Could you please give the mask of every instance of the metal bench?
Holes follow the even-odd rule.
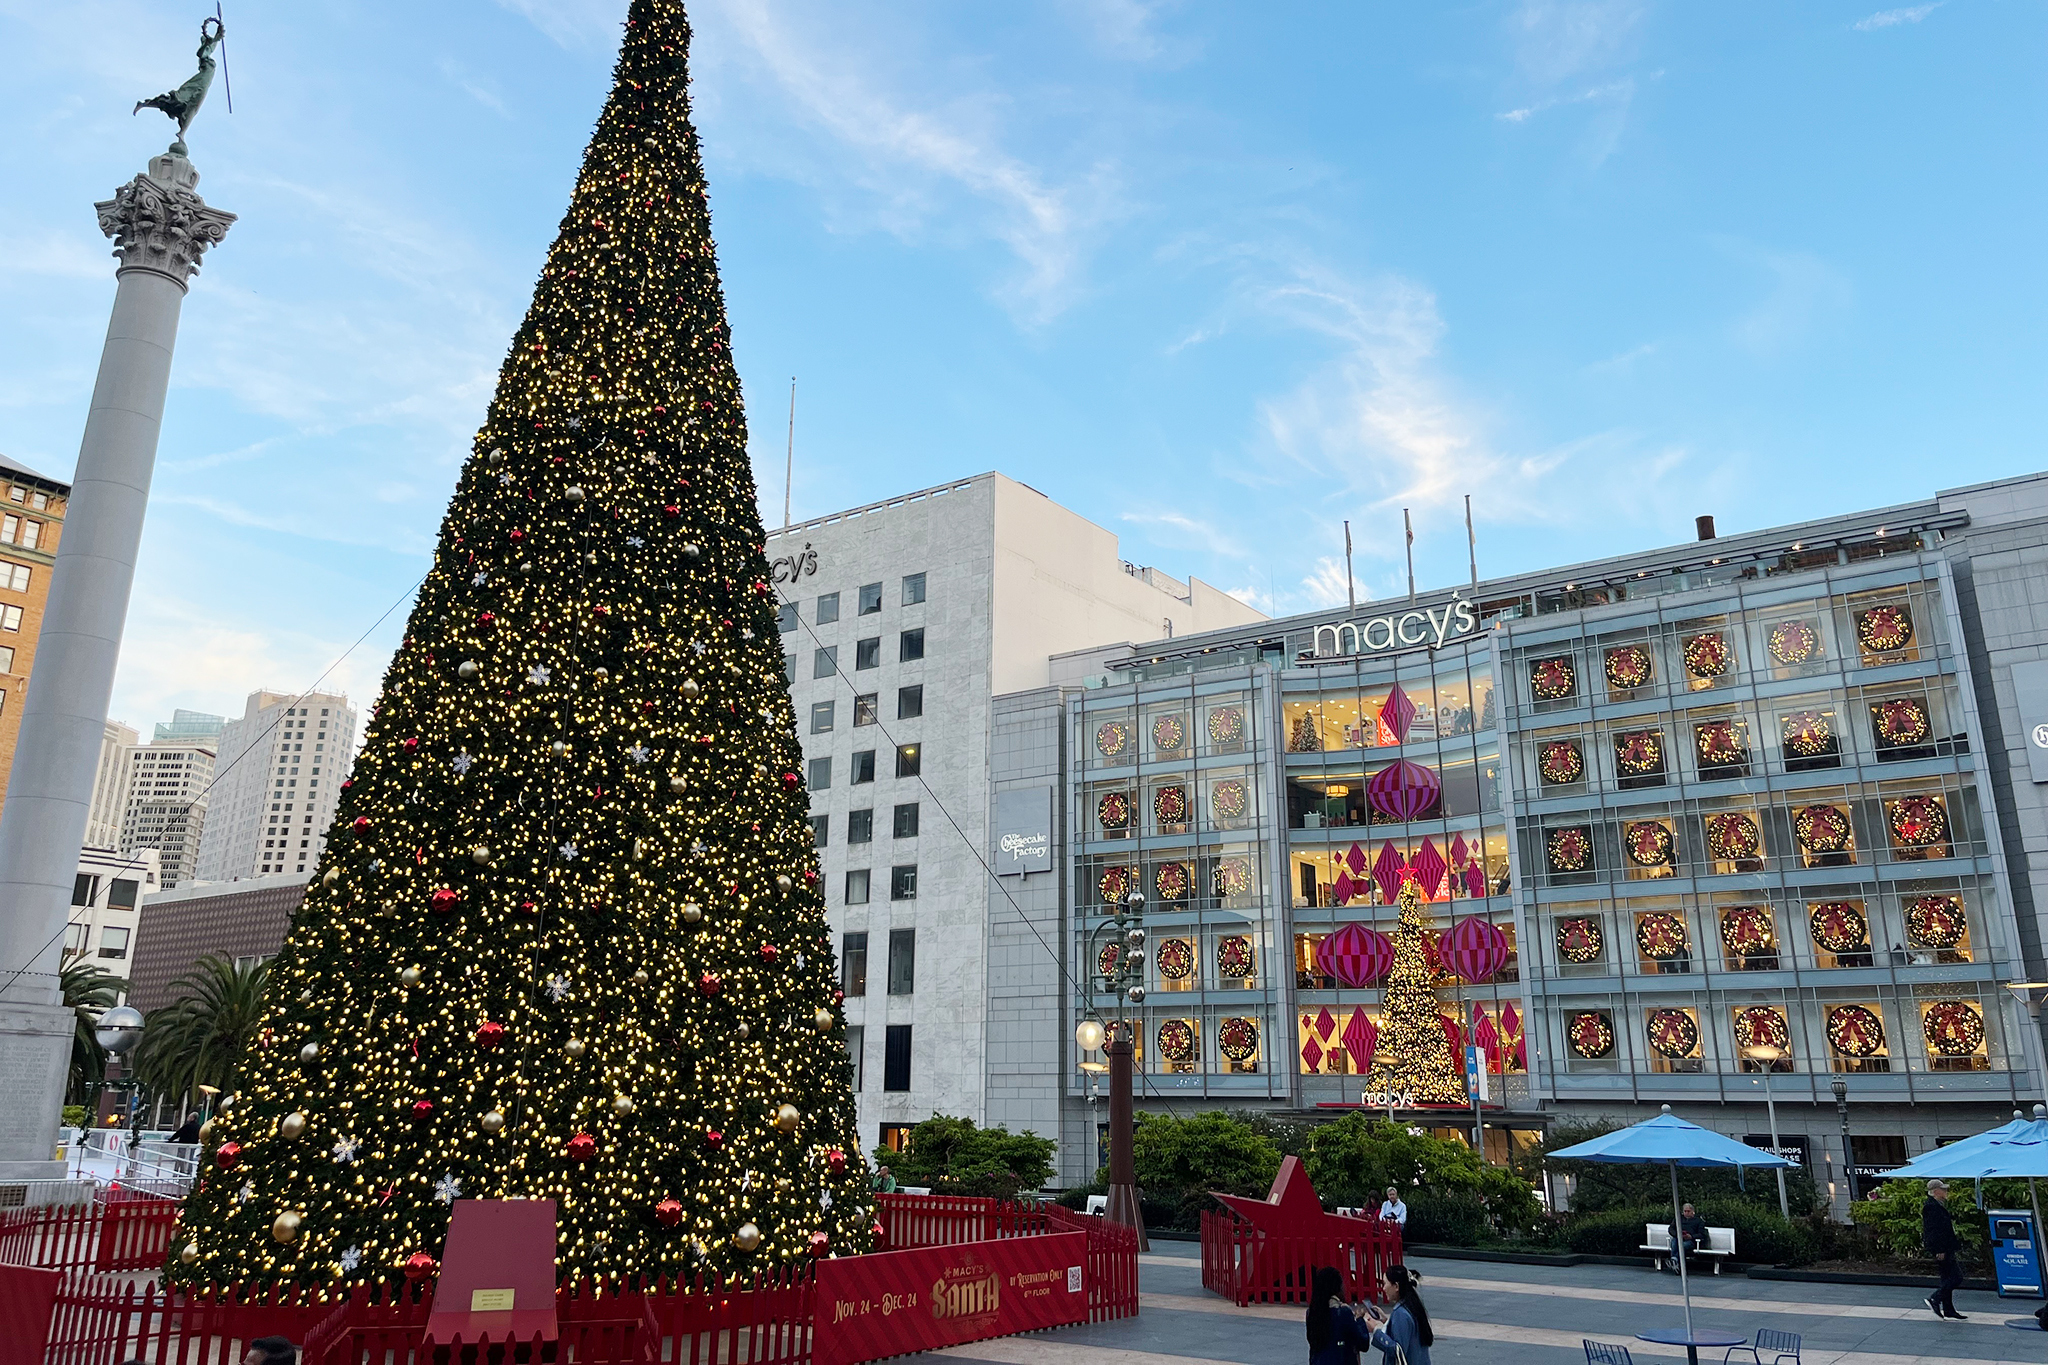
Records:
[[[1687,1260],[1711,1264],[1714,1273],[1719,1275],[1722,1261],[1734,1257],[1735,1249],[1735,1229],[1709,1226],[1707,1246],[1687,1254]],[[1668,1224],[1648,1223],[1645,1227],[1644,1243],[1638,1250],[1651,1254],[1653,1268],[1661,1270],[1675,1257]]]

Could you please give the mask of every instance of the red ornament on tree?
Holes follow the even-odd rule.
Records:
[[[657,1219],[664,1227],[676,1227],[683,1217],[683,1206],[674,1198],[666,1198],[657,1203],[654,1211]]]
[[[568,1159],[580,1163],[588,1162],[596,1155],[597,1145],[593,1136],[587,1133],[578,1132],[564,1144],[564,1154]]]
[[[827,1234],[822,1231],[814,1231],[810,1236],[808,1242],[808,1253],[814,1257],[823,1257],[829,1249],[830,1240]]]
[[[360,832],[367,830],[370,826],[370,819],[366,816],[358,816],[353,822],[352,827],[355,831]]]
[[[419,748],[420,741],[417,736],[408,737],[402,741],[402,747],[409,751],[415,751]]]
[[[459,893],[452,889],[443,887],[434,891],[430,897],[430,907],[436,913],[443,914],[450,913],[458,907],[461,898]]]
[[[223,1170],[232,1169],[238,1163],[242,1150],[240,1144],[230,1141],[222,1144],[216,1151],[215,1160],[218,1167]]]
[[[422,1098],[415,1101],[410,1107],[410,1114],[413,1120],[417,1122],[424,1121],[432,1117],[435,1107],[431,1100]]]
[[[719,994],[722,984],[720,978],[715,974],[707,972],[701,975],[698,984],[699,993],[707,997],[712,997]]]
[[[500,1045],[504,1038],[506,1031],[504,1024],[493,1021],[484,1021],[478,1028],[475,1035],[475,1042],[478,1047],[487,1050],[494,1049]]]
[[[404,1264],[403,1273],[408,1280],[417,1283],[423,1282],[433,1277],[438,1271],[438,1264],[435,1258],[424,1252],[418,1252],[409,1257]]]
[[[793,790],[798,786],[800,780],[798,776],[795,772],[785,772],[782,776],[782,782],[786,788]]]
[[[718,1130],[708,1130],[705,1134],[705,1141],[708,1146],[715,1150],[722,1147],[723,1137],[722,1132]]]
[[[777,960],[779,951],[773,943],[763,942],[760,947],[759,953],[764,962],[772,964]]]
[[[847,1158],[843,1151],[835,1148],[828,1151],[826,1158],[828,1167],[832,1173],[836,1175],[841,1174],[846,1170]]]

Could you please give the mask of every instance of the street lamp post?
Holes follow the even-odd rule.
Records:
[[[1853,1161],[1849,1126],[1848,1087],[1846,1080],[1838,1076],[1831,1081],[1831,1088],[1841,1125],[1844,1161],[1843,1171],[1844,1177],[1845,1202],[1853,1207],[1855,1193]]]
[[[1774,1064],[1786,1055],[1783,1049],[1767,1044],[1759,1044],[1742,1050],[1744,1057],[1763,1063],[1763,1083],[1769,1119],[1769,1125],[1774,1155],[1782,1155],[1771,1077]],[[1789,1204],[1783,1166],[1775,1171],[1782,1216],[1789,1221]]]
[[[1134,889],[1107,923],[1099,927],[1091,938],[1091,959],[1097,964],[1101,988],[1116,997],[1116,1018],[1106,1027],[1096,1018],[1091,998],[1087,1015],[1076,1028],[1076,1042],[1086,1052],[1101,1046],[1108,1058],[1109,1094],[1109,1182],[1105,1220],[1133,1228],[1141,1251],[1149,1251],[1135,1180],[1133,1145],[1133,1071],[1135,1032],[1126,1005],[1137,1006],[1144,1000],[1145,932],[1142,923],[1145,896]],[[1115,946],[1113,956],[1103,951]]]

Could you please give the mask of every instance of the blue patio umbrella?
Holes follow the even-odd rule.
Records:
[[[1792,1164],[1771,1152],[1748,1145],[1679,1118],[1665,1105],[1660,1116],[1550,1154],[1553,1159],[1620,1164],[1666,1164],[1670,1167],[1674,1227],[1679,1219],[1680,1207],[1677,1172],[1679,1168],[1785,1168]],[[1675,1242],[1684,1299],[1687,1337],[1693,1336],[1688,1271],[1682,1238]]]
[[[1979,1182],[1979,1202],[1981,1207],[1981,1180],[1994,1178],[2027,1179],[2037,1238],[2044,1232],[2037,1180],[2048,1175],[2048,1105],[2036,1105],[2031,1120],[2017,1116],[2006,1124],[1938,1148],[1886,1173],[1886,1179],[1968,1179]]]

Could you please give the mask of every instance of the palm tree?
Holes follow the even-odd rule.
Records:
[[[192,970],[171,984],[174,1000],[149,1014],[136,1053],[135,1071],[139,1081],[153,1094],[168,1099],[183,1099],[202,1084],[229,1091],[243,1052],[258,1024],[268,965],[260,961],[242,968],[215,954],[195,962]]]
[[[101,1012],[118,1004],[127,982],[106,972],[95,963],[81,959],[64,966],[60,977],[64,1004],[73,1008],[76,1018],[69,1082],[69,1103],[90,1103],[92,1094],[104,1082],[107,1056],[96,1037],[97,1018]]]

